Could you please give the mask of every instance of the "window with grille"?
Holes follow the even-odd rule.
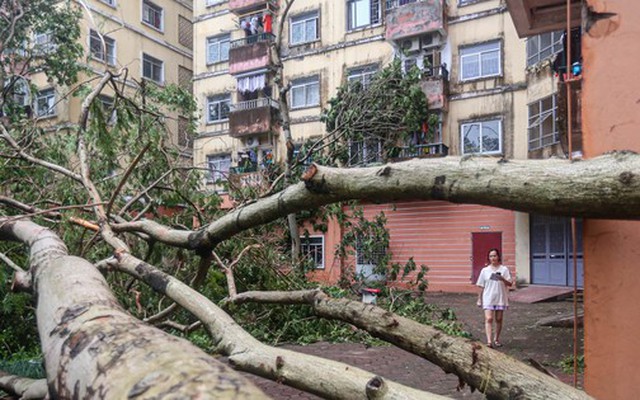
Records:
[[[193,44],[193,33],[192,24],[190,20],[180,15],[178,19],[179,24],[178,25],[178,40],[181,45],[186,47],[191,48]]]
[[[159,30],[163,30],[163,9],[157,5],[149,1],[143,0],[142,20],[145,24],[149,25],[154,28]]]
[[[52,34],[49,32],[44,33],[36,33],[34,37],[34,53],[38,55],[45,55],[55,51],[56,47],[55,43],[54,43]]]
[[[222,182],[227,180],[231,165],[231,156],[228,154],[224,154],[220,155],[211,155],[207,156],[207,163],[209,171],[208,183],[213,183]]]
[[[291,107],[292,109],[316,106],[320,105],[319,78],[318,76],[313,76],[311,77],[294,80],[291,85]]]
[[[314,41],[319,38],[318,29],[319,15],[318,11],[312,12],[290,18],[290,44],[295,45]]]
[[[309,236],[307,237],[301,237],[301,252],[303,256],[312,261],[315,268],[318,269],[325,269],[324,258],[324,236]]]
[[[376,163],[381,163],[384,161],[383,156],[383,142],[380,138],[370,137],[366,137],[361,140],[352,140],[349,144],[349,158],[346,165],[353,166],[364,166]]]
[[[558,31],[556,32],[550,32],[537,35],[528,38],[526,43],[527,53],[527,65],[529,66],[537,64],[539,62],[549,58],[553,55],[560,53],[563,49],[562,37],[564,32]]]
[[[461,125],[461,136],[462,154],[498,154],[502,153],[502,135],[501,126],[502,124],[500,119],[480,121],[465,123]]]
[[[106,63],[110,65],[116,65],[116,57],[115,40],[105,35],[100,36],[97,31],[91,29],[90,34],[90,53],[93,58],[101,61]]]
[[[554,95],[547,97],[528,105],[528,139],[530,151],[554,144],[559,142],[559,134],[556,120],[557,116],[557,97],[554,93]]]
[[[193,76],[193,71],[182,66],[178,66],[178,85],[182,88],[190,93],[193,93],[193,86],[192,82]]]
[[[495,41],[461,48],[460,51],[460,80],[468,80],[501,75],[501,41]]]
[[[35,106],[35,110],[36,116],[41,117],[51,116],[56,115],[55,104],[55,97],[56,99],[54,88],[43,90],[38,92],[36,97]]]
[[[187,150],[191,150],[192,145],[191,134],[191,125],[189,119],[185,117],[179,116],[178,119],[178,145],[183,147],[187,149]]]
[[[381,23],[382,14],[381,13],[380,0],[347,0],[347,14],[348,22],[347,24],[348,30],[352,30],[369,26]]]
[[[214,123],[224,121],[228,119],[231,102],[230,95],[226,94],[227,95],[221,95],[211,96],[207,98],[207,123]]]
[[[348,82],[350,85],[356,82],[359,82],[363,89],[366,89],[377,72],[377,65],[370,65],[365,67],[355,68],[349,70],[348,75]]]
[[[115,102],[113,97],[101,94],[97,98],[97,99],[102,110],[103,115],[108,125],[113,125],[116,121],[117,115],[115,107]]]
[[[207,38],[207,47],[206,51],[207,57],[207,64],[211,64],[216,63],[227,61],[229,60],[230,35],[226,35],[218,36]]]
[[[146,54],[143,54],[143,77],[149,79],[158,83],[162,83],[164,79],[163,74],[164,74],[163,67],[163,61]]]

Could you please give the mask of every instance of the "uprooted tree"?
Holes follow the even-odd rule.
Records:
[[[329,398],[439,398],[350,366],[265,345],[246,332],[231,316],[206,296],[221,287],[211,287],[210,275],[226,274],[228,307],[250,302],[310,306],[318,317],[341,320],[430,361],[491,398],[589,398],[586,394],[473,340],[453,336],[371,305],[331,296],[318,290],[268,291],[240,282],[245,291],[236,290],[233,263],[259,247],[263,254],[252,259],[252,274],[261,274],[279,242],[266,240],[249,246],[233,244],[238,237],[249,238],[264,226],[292,214],[347,200],[389,201],[415,199],[475,203],[523,211],[600,218],[638,219],[640,156],[623,151],[587,161],[545,160],[510,161],[491,158],[447,158],[409,161],[367,168],[340,169],[313,164],[297,183],[225,213],[217,209],[218,197],[199,192],[199,171],[179,163],[179,154],[166,145],[162,114],[170,108],[193,112],[193,102],[177,88],[125,90],[126,71],[107,72],[93,86],[75,84],[73,70],[54,63],[44,71],[71,74],[58,82],[83,98],[82,115],[66,132],[47,131],[18,105],[8,103],[18,79],[5,79],[4,104],[11,113],[0,122],[1,192],[0,197],[0,259],[14,270],[11,296],[31,296],[35,311],[31,314],[25,302],[15,309],[13,323],[18,325],[35,315],[48,384],[0,374],[0,389],[42,398],[48,390],[50,398],[158,398],[162,396],[204,398],[256,398],[267,397],[236,372],[191,343],[175,335],[204,328],[210,337],[211,351],[228,357],[230,366]],[[114,110],[105,110],[96,99],[105,90],[115,97]],[[6,15],[5,20],[21,21],[24,14],[42,10],[25,8]],[[3,36],[3,52],[18,45],[12,36]],[[64,46],[65,35],[55,36],[54,45]],[[113,124],[105,123],[112,111],[118,116]],[[27,63],[39,63],[37,51]],[[14,5],[38,3],[14,1]]]

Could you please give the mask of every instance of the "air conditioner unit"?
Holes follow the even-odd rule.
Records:
[[[413,38],[411,39],[407,39],[402,41],[401,46],[402,50],[406,52],[413,52],[418,51],[421,49],[420,40],[419,38]]]
[[[244,140],[244,142],[245,146],[249,148],[257,147],[260,145],[260,141],[259,138],[255,137],[249,137]]]
[[[422,49],[434,46],[440,45],[441,41],[441,37],[439,33],[437,32],[433,32],[428,34],[424,35],[420,38],[420,46]]]

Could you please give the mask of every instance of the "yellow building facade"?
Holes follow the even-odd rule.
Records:
[[[157,85],[178,84],[190,90],[193,72],[192,49],[193,44],[192,5],[190,1],[174,0],[133,1],[125,0],[84,0],[75,4],[84,12],[80,23],[84,56],[82,62],[90,72],[80,77],[79,83],[88,82],[95,76],[109,70],[115,72],[127,67],[127,88],[134,92],[142,81]],[[76,124],[81,111],[81,99],[69,95],[74,87],[55,87],[46,81],[44,74],[35,74],[32,79],[39,92],[34,95],[35,116],[43,127],[57,127]],[[165,120],[173,144],[180,145],[186,154],[190,154],[191,148],[186,131],[178,132],[184,128],[178,115],[172,115]],[[108,87],[100,99],[109,103],[110,96]],[[36,37],[36,41],[46,41],[46,32],[42,37]]]
[[[205,184],[208,190],[220,190],[219,181],[228,179],[241,184],[259,183],[260,170],[273,160],[282,160],[285,153],[277,93],[284,86],[289,87],[288,98],[291,133],[294,144],[326,134],[321,113],[340,85],[351,80],[367,81],[376,71],[396,58],[400,58],[405,69],[415,65],[423,71],[422,87],[429,101],[429,111],[440,123],[427,139],[414,138],[408,156],[474,155],[522,159],[566,155],[558,125],[557,78],[553,69],[553,61],[561,50],[560,34],[525,40],[518,36],[503,0],[344,0],[295,0],[285,16],[282,2],[259,0],[202,0],[194,3],[194,92],[202,113],[194,146],[194,164],[210,171]],[[532,242],[541,238],[531,236],[532,220],[526,213],[494,214],[500,221],[479,221],[450,236],[466,238],[451,251],[461,252],[460,265],[447,267],[445,260],[424,258],[437,275],[434,263],[442,262],[443,288],[465,289],[469,283],[468,260],[482,264],[473,234],[495,233],[508,263],[514,267],[520,280],[533,282]],[[281,42],[280,53],[284,82],[278,86],[274,80],[276,68],[272,51]],[[360,154],[353,158],[360,165],[370,162],[387,162],[378,155]],[[464,212],[477,215],[485,211],[470,209]],[[542,227],[548,231],[550,222],[545,220]],[[447,268],[458,276],[453,279]],[[368,151],[365,146],[354,151]]]

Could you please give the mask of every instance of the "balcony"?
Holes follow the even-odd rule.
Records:
[[[442,143],[431,143],[429,144],[423,144],[399,147],[397,148],[397,152],[391,161],[400,161],[413,158],[442,157],[449,155],[448,154],[448,146]]]
[[[386,39],[391,41],[436,32],[445,35],[445,24],[443,0],[388,0],[386,3],[387,12],[386,17]]]
[[[420,85],[427,98],[429,110],[442,110],[446,111],[447,107],[448,89],[448,71],[444,65],[441,66],[424,68]]]
[[[257,166],[243,167],[231,167],[228,179],[230,192],[235,192],[244,189],[251,189],[256,190],[261,193],[269,188],[269,180],[266,172],[257,168]]]
[[[263,69],[270,65],[271,60],[270,55],[270,45],[275,38],[273,34],[267,33],[258,34],[235,40],[230,43],[229,60],[229,72],[233,75],[242,73],[254,70]]]
[[[266,11],[268,10],[273,11],[277,10],[277,6],[278,2],[277,0],[229,0],[229,10],[237,15],[243,15],[258,11]]]
[[[271,132],[277,120],[277,111],[279,108],[279,103],[270,98],[261,98],[233,104],[230,108],[229,121],[230,137],[239,138]]]
[[[566,29],[567,0],[506,0],[507,7],[510,14],[519,37],[525,37],[547,32]],[[571,0],[570,4],[571,12],[571,19],[570,23],[572,28],[581,27],[582,2],[578,0]]]

